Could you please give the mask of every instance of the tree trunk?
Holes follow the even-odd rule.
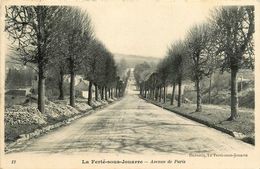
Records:
[[[105,99],[104,98],[104,89],[105,88],[101,87],[101,100]]]
[[[44,114],[45,112],[45,80],[43,72],[43,69],[41,65],[39,66],[38,81],[38,108],[40,112]]]
[[[171,98],[171,105],[173,105],[175,98],[175,85],[176,87],[175,82],[173,82],[173,86]]]
[[[144,95],[146,99],[147,97],[147,93],[146,84],[144,84]]]
[[[91,106],[92,98],[92,83],[93,82],[89,81],[88,95],[88,105]],[[96,87],[96,86],[95,85],[95,87]]]
[[[108,88],[108,98],[111,98],[111,90],[112,89]]]
[[[183,80],[179,79],[178,86],[178,107],[181,107],[182,98],[181,94],[182,96],[181,89],[182,85],[182,81]]]
[[[62,69],[60,69],[60,74],[59,89],[59,100],[64,100],[64,86],[63,88],[64,80],[64,73]]]
[[[209,90],[209,104],[211,104],[211,95],[212,81],[212,73],[210,76]]]
[[[142,83],[142,96],[145,97],[145,85],[146,84]]]
[[[70,106],[75,107],[75,74],[74,70],[71,70],[71,74],[70,85]]]
[[[164,83],[163,90],[163,103],[166,103],[166,85]]]
[[[201,93],[200,86],[200,82],[199,78],[197,78],[196,83],[197,97],[197,105],[196,112],[201,112],[202,108],[201,103]]]
[[[95,85],[95,100],[98,101],[98,85],[97,84],[93,84]]]
[[[105,100],[108,100],[108,95],[107,94],[108,90],[107,92],[107,87],[104,87],[105,93]]]
[[[231,115],[229,119],[227,120],[233,120],[237,118],[238,116],[238,100],[237,79],[237,75],[238,69],[234,68],[232,69],[231,67]]]
[[[243,87],[243,76],[241,76],[240,81],[240,91],[242,91]]]
[[[140,89],[139,94],[142,95],[142,84],[139,85],[139,91]]]
[[[161,102],[161,98],[162,94],[161,87],[159,87],[159,102]]]
[[[112,88],[112,98],[116,97],[115,96],[115,88]]]
[[[105,87],[103,85],[102,90],[103,100],[105,100]]]
[[[36,11],[38,24],[37,26],[38,28],[37,37],[38,61],[38,66],[39,70],[38,77],[38,108],[41,113],[45,113],[45,84],[44,67],[44,63],[43,61],[46,56],[46,40],[45,31],[44,20],[45,14],[42,7],[40,7],[39,10]]]
[[[155,88],[153,88],[152,91],[152,100],[154,100],[155,96]]]
[[[156,87],[155,90],[155,100],[158,101],[158,87]]]

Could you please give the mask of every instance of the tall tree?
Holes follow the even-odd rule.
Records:
[[[107,96],[106,93],[112,82],[115,78],[116,74],[116,69],[114,60],[112,55],[105,47],[101,42],[95,39],[93,39],[90,43],[88,53],[84,60],[84,66],[83,66],[86,78],[90,81],[89,91],[88,104],[92,105],[91,104],[92,98],[92,92],[91,87],[93,83],[95,86],[95,94],[97,100],[98,98],[98,90],[100,90],[101,95],[101,99],[103,99],[103,96]]]
[[[59,91],[59,95],[58,99],[63,100],[64,100],[64,75],[69,72],[68,71],[67,57],[69,53],[68,48],[69,44],[68,43],[68,38],[66,35],[66,27],[62,27],[64,26],[64,14],[68,12],[68,8],[66,7],[59,7],[61,8],[59,12],[58,16],[56,20],[59,23],[54,26],[54,28],[50,42],[49,47],[50,45],[50,50],[49,54],[52,58],[50,61],[51,63],[49,67],[52,76],[58,77],[57,80],[58,87]]]
[[[86,78],[89,82],[88,99],[88,103],[91,107],[92,101],[92,84],[94,83],[95,87],[95,99],[98,100],[98,86],[94,82],[94,74],[96,67],[97,57],[96,52],[99,48],[99,41],[95,40],[97,39],[92,39],[88,47],[88,52],[87,57],[84,58],[83,63],[83,73]]]
[[[189,52],[188,56],[190,57],[192,69],[192,79],[195,83],[197,95],[197,106],[196,111],[199,112],[202,110],[201,101],[201,81],[205,76],[209,77],[214,69],[212,68],[215,66],[214,62],[214,58],[212,54],[211,54],[213,50],[211,49],[215,46],[211,43],[212,38],[211,34],[211,30],[208,24],[203,24],[199,25],[196,25],[192,27],[188,34],[188,36],[186,40],[187,46],[187,48]]]
[[[128,65],[125,59],[123,58],[122,58],[117,65],[117,74],[122,78],[126,75],[126,71],[128,67]]]
[[[171,99],[170,104],[173,105],[175,98],[175,86],[176,88],[178,74],[175,72],[178,72],[178,67],[175,63],[175,61],[176,57],[175,52],[173,45],[171,48],[168,48],[167,55],[165,59],[168,64],[167,68],[168,70],[168,78],[167,76],[168,81],[172,84],[172,88]]]
[[[87,47],[93,37],[93,29],[91,23],[90,17],[89,16],[86,12],[82,12],[80,9],[68,7],[67,12],[63,14],[62,22],[61,26],[65,28],[66,28],[66,32],[64,34],[67,40],[68,48],[68,54],[66,57],[68,65],[70,76],[70,104],[73,108],[75,105],[75,77],[77,72],[82,68],[82,64],[85,56],[86,58],[88,53],[87,51]]]
[[[217,53],[219,57],[221,63],[222,71],[231,71],[231,114],[228,120],[232,120],[238,118],[238,103],[237,74],[240,68],[254,68],[254,44],[253,37],[255,30],[254,10],[254,6],[232,6],[230,7],[225,7],[215,10],[211,20],[212,22],[212,29],[214,30],[214,34],[216,38]]]
[[[180,41],[176,41],[178,42],[173,43],[169,49],[168,53],[169,57],[169,62],[172,67],[172,69],[171,71],[175,74],[172,78],[172,80],[178,84],[178,107],[180,107],[182,102],[182,81],[186,79],[190,73],[190,62],[188,58],[187,49],[187,47],[184,42]]]
[[[134,77],[137,85],[140,90],[140,94],[143,95],[144,95],[144,94],[146,90],[145,79],[146,81],[145,77],[155,71],[156,67],[154,67],[150,64],[148,62],[144,62],[140,64],[137,64],[134,69]]]
[[[112,54],[109,52],[107,52],[107,56],[108,58],[105,64],[106,68],[105,66],[106,71],[105,74],[105,79],[104,79],[106,83],[105,82],[106,93],[105,91],[106,95],[106,101],[107,99],[107,91],[109,95],[109,99],[111,97],[110,90],[115,86],[116,76],[117,75],[116,71],[117,67],[116,66],[115,61]]]
[[[6,6],[6,15],[5,19],[6,25],[5,29],[8,33],[10,38],[14,40],[12,45],[18,55],[18,60],[25,64],[29,63],[30,64],[36,65],[38,74],[38,108],[43,114],[45,111],[44,107],[45,101],[44,102],[45,93],[45,88],[46,68],[48,64],[50,59],[48,55],[48,45],[55,21],[56,15],[58,12],[59,8],[55,6]]]
[[[158,75],[162,83],[163,93],[163,103],[167,102],[166,101],[166,91],[167,83],[167,79],[169,75],[169,71],[168,67],[169,67],[167,60],[168,59],[164,59],[158,64],[157,73],[158,71]]]
[[[94,79],[95,83],[98,85],[100,92],[102,101],[105,97],[105,87],[107,82],[105,81],[106,77],[106,63],[108,59],[107,50],[103,44],[101,42],[99,48],[96,52],[95,51],[97,59],[96,62],[96,66],[94,72]]]
[[[102,46],[102,45],[99,40],[93,39],[92,39],[88,47],[88,52],[87,57],[84,58],[83,63],[84,66],[83,67],[84,74],[86,78],[89,82],[88,100],[88,104],[91,105],[92,103],[92,84],[96,85],[95,86],[95,99],[98,100],[98,86],[96,82],[96,78],[95,74],[97,67],[97,60],[99,59],[98,52]]]

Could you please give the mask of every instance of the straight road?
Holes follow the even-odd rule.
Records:
[[[151,154],[172,153],[176,154],[199,153],[206,153],[241,152],[253,150],[253,146],[237,140],[230,136],[200,124],[179,116],[173,113],[146,102],[138,97],[134,84],[133,76],[132,74],[128,86],[127,95],[120,101],[111,105],[106,108],[91,115],[77,120],[73,122],[69,125],[58,129],[38,138],[32,140],[22,148],[22,153],[60,153],[71,154],[83,152],[90,153],[111,153],[144,154],[148,153]]]

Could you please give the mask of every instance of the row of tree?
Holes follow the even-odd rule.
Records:
[[[74,107],[75,105],[75,78],[76,74],[82,74],[89,82],[89,89],[88,104],[91,105],[92,99],[92,85],[95,85],[95,98],[98,99],[98,92],[100,93],[101,99],[113,97],[113,90],[117,97],[118,96],[117,91],[120,90],[120,83],[122,83],[117,75],[117,68],[113,56],[100,41],[96,39],[94,33],[90,18],[86,12],[74,7],[54,6],[7,6],[5,21],[6,25],[5,29],[9,36],[9,39],[13,41],[11,45],[13,58],[26,65],[34,67],[38,75],[38,109],[44,114],[45,96],[45,81],[46,77],[51,76],[55,74],[57,79],[59,79],[60,99],[64,99],[63,85],[64,75],[66,74],[70,74],[70,105]]]
[[[160,101],[162,97],[164,102],[166,98],[166,86],[170,84],[173,86],[171,104],[173,104],[175,96],[175,86],[178,85],[178,106],[181,106],[182,99],[181,94],[182,82],[185,80],[192,80],[195,84],[197,96],[197,106],[196,111],[202,111],[201,100],[201,80],[206,77],[210,78],[213,72],[217,70],[224,71],[229,71],[231,75],[231,84],[230,88],[231,92],[231,115],[229,119],[230,121],[238,117],[238,98],[237,75],[239,70],[242,69],[254,68],[254,43],[253,36],[255,31],[254,10],[254,6],[233,6],[231,7],[223,7],[214,10],[211,17],[207,23],[193,26],[189,31],[186,37],[183,41],[174,42],[170,47],[165,58],[158,64],[156,72],[151,72],[147,78],[140,82],[138,82],[143,96],[147,97],[147,92],[149,92],[151,98]]]

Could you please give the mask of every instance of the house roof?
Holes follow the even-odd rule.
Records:
[[[31,92],[27,89],[13,89],[6,91],[6,93],[4,94],[8,95],[21,96],[25,96]]]
[[[88,81],[84,80],[82,80],[76,85],[75,86],[75,90],[87,91],[89,86],[89,85]]]

